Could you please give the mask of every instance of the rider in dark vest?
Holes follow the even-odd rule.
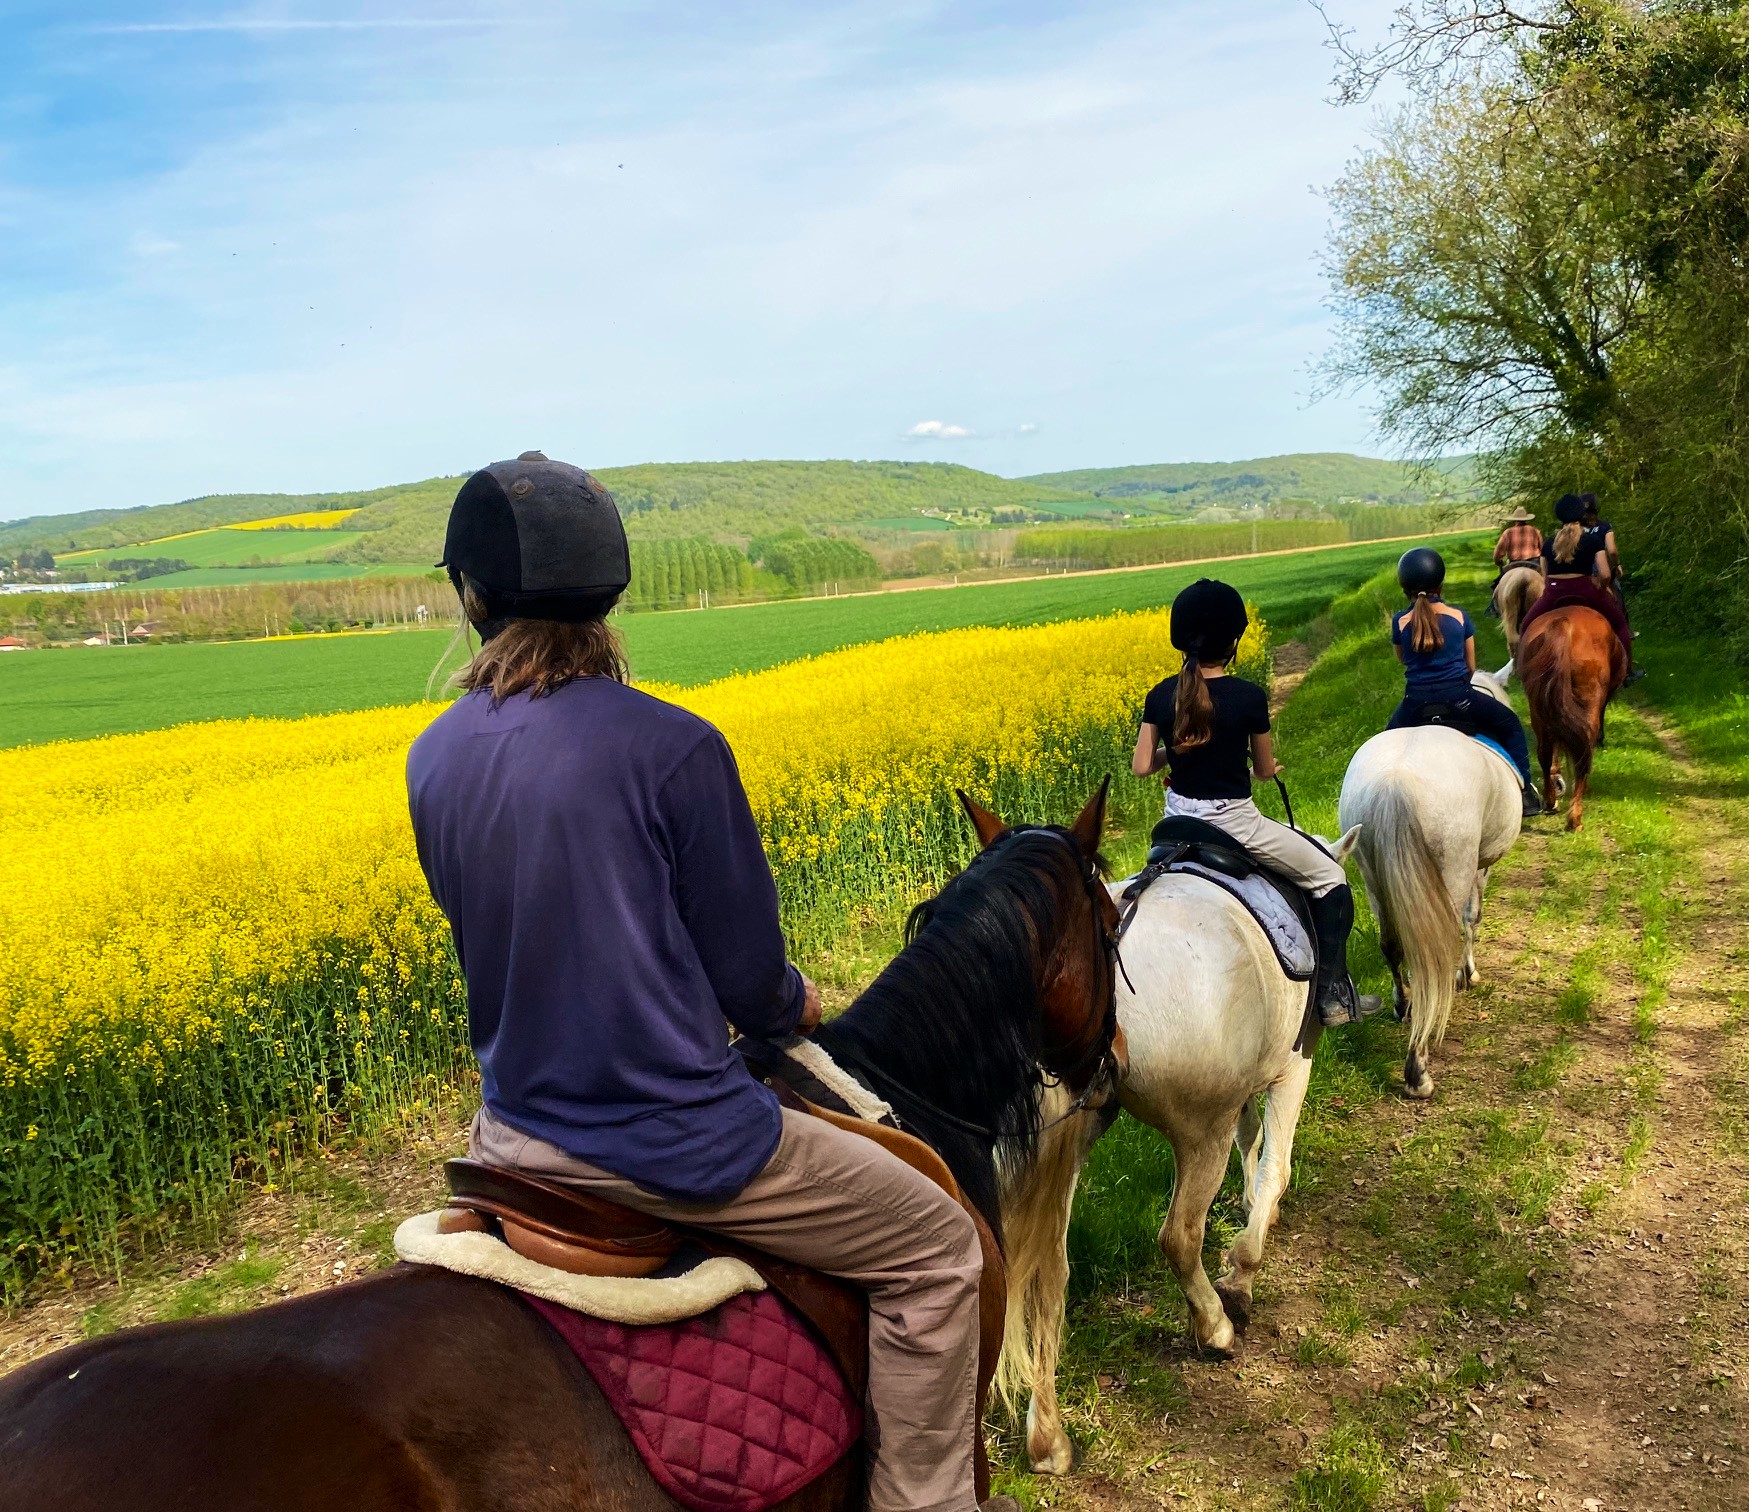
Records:
[[[1628,681],[1636,681],[1645,675],[1644,669],[1634,664],[1631,623],[1625,596],[1621,561],[1615,533],[1611,523],[1602,519],[1595,494],[1586,493],[1579,496],[1586,508],[1580,522],[1585,530],[1579,554],[1583,560],[1589,552],[1595,564],[1597,552],[1601,551],[1609,572],[1604,584],[1621,608],[1624,620],[1630,622]]]
[[[980,1245],[970,1216],[945,1191],[875,1143],[782,1107],[729,1046],[729,1025],[758,1036],[810,1031],[820,1019],[818,992],[786,959],[775,885],[729,745],[705,720],[629,687],[620,640],[606,618],[630,580],[627,540],[612,497],[590,474],[532,452],[473,474],[453,505],[443,559],[482,646],[458,680],[466,692],[415,741],[407,761],[411,811],[420,862],[453,931],[483,1085],[469,1153],[658,1216],[721,1233],[775,1256],[854,1281],[869,1293],[868,1408],[872,1426],[867,1506],[874,1512],[973,1512]]]
[[[1203,578],[1178,594],[1171,611],[1171,641],[1184,655],[1182,671],[1158,684],[1146,697],[1131,769],[1140,777],[1168,768],[1166,813],[1199,818],[1224,831],[1265,866],[1297,883],[1310,897],[1319,950],[1318,1007],[1325,1025],[1353,1023],[1381,1006],[1378,996],[1357,994],[1347,966],[1347,944],[1354,917],[1353,897],[1343,868],[1314,839],[1259,812],[1251,796],[1252,781],[1271,781],[1282,768],[1274,759],[1267,695],[1261,687],[1227,672],[1249,620],[1241,595],[1227,584]]]
[[[1524,816],[1534,817],[1544,812],[1531,772],[1527,738],[1521,721],[1510,706],[1476,690],[1471,681],[1476,665],[1474,627],[1465,611],[1442,600],[1445,563],[1437,550],[1415,547],[1399,560],[1399,584],[1412,605],[1392,618],[1392,641],[1406,672],[1406,694],[1386,724],[1393,729],[1421,724],[1433,707],[1447,708],[1460,724],[1496,741],[1511,756],[1521,778]]]

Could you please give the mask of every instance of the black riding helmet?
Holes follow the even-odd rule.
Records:
[[[1241,596],[1231,585],[1203,577],[1181,591],[1172,602],[1170,620],[1170,639],[1174,648],[1199,661],[1214,662],[1230,656],[1248,627],[1248,614]]]
[[[1595,507],[1595,496],[1569,493],[1562,496],[1556,503],[1554,512],[1558,521],[1562,524],[1578,523],[1582,521],[1588,507]]]
[[[1407,596],[1412,598],[1419,594],[1437,594],[1442,587],[1446,569],[1442,556],[1434,548],[1418,547],[1404,553],[1399,561],[1397,575],[1400,586]]]
[[[460,489],[450,512],[442,561],[459,593],[465,580],[488,607],[488,623],[511,618],[578,621],[602,617],[630,581],[629,550],[621,516],[609,492],[586,471],[530,450],[513,461],[497,462],[472,474]]]

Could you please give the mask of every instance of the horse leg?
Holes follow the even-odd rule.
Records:
[[[1254,1209],[1258,1163],[1264,1140],[1264,1122],[1259,1110],[1258,1099],[1249,1097],[1242,1106],[1235,1134],[1235,1146],[1240,1157],[1242,1170],[1242,1211],[1248,1220]]]
[[[1381,928],[1380,939],[1381,949],[1392,976],[1393,984],[1393,1009],[1396,1020],[1401,1023],[1407,1020],[1411,1011],[1410,992],[1403,975],[1404,952],[1400,941],[1393,935],[1389,935]]]
[[[1406,1057],[1404,1068],[1404,1096],[1414,1100],[1427,1100],[1433,1096],[1434,1083],[1419,1053],[1411,1047]]]
[[[1576,831],[1582,827],[1583,802],[1592,765],[1592,751],[1569,751],[1569,759],[1573,775],[1572,790],[1565,827],[1569,831]]]
[[[1544,808],[1552,813],[1558,805],[1559,794],[1556,769],[1557,749],[1553,731],[1540,728],[1536,730],[1538,758],[1543,777]]]
[[[1254,1195],[1247,1225],[1229,1252],[1227,1270],[1215,1285],[1227,1315],[1242,1334],[1250,1319],[1254,1275],[1260,1266],[1268,1233],[1279,1218],[1279,1201],[1290,1179],[1293,1143],[1311,1072],[1311,1059],[1295,1054],[1286,1073],[1267,1090],[1263,1123],[1262,1157],[1257,1170]]]
[[[1073,1464],[1073,1446],[1062,1425],[1056,1380],[1063,1329],[1069,1266],[1066,1241],[1077,1175],[1090,1149],[1110,1121],[1102,1115],[1083,1114],[1045,1132],[1025,1186],[1004,1199],[1004,1213],[1009,1271],[1008,1317],[999,1377],[1005,1399],[1016,1400],[1022,1387],[1031,1390],[1026,1416],[1028,1458],[1035,1474],[1068,1474]]]
[[[1482,890],[1485,874],[1478,871],[1463,912],[1465,957],[1459,984],[1460,990],[1466,990],[1474,986],[1480,980],[1474,956],[1475,939],[1482,912]]]
[[[1173,1140],[1177,1174],[1172,1200],[1158,1238],[1162,1252],[1177,1277],[1187,1300],[1193,1337],[1198,1346],[1228,1355],[1233,1347],[1236,1331],[1204,1269],[1202,1255],[1208,1211],[1223,1181],[1227,1164],[1227,1135],[1200,1130],[1195,1135]]]

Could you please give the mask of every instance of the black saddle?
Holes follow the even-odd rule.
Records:
[[[1450,703],[1426,703],[1412,722],[1412,726],[1434,726],[1450,728],[1468,736],[1474,737],[1484,733],[1474,720],[1460,711],[1456,706]]]
[[[1228,834],[1206,821],[1189,816],[1167,815],[1157,822],[1151,833],[1147,862],[1150,867],[1162,862],[1162,871],[1182,862],[1195,862],[1240,880],[1268,869]],[[1290,888],[1285,879],[1279,879]]]
[[[1254,876],[1262,877],[1278,892],[1298,919],[1316,954],[1318,936],[1308,895],[1297,883],[1268,867],[1226,832],[1203,820],[1187,816],[1166,815],[1152,829],[1147,863],[1123,894],[1124,907],[1131,911],[1147,888],[1162,875],[1175,870],[1218,874],[1205,880],[1238,882]],[[1230,885],[1225,888],[1250,911],[1273,945],[1285,974],[1292,980],[1315,981],[1316,969],[1306,973],[1282,954],[1282,947],[1243,890]]]

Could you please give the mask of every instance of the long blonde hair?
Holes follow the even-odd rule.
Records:
[[[1585,531],[1582,522],[1571,522],[1561,526],[1552,543],[1552,551],[1555,561],[1560,564],[1575,564],[1575,557]]]

